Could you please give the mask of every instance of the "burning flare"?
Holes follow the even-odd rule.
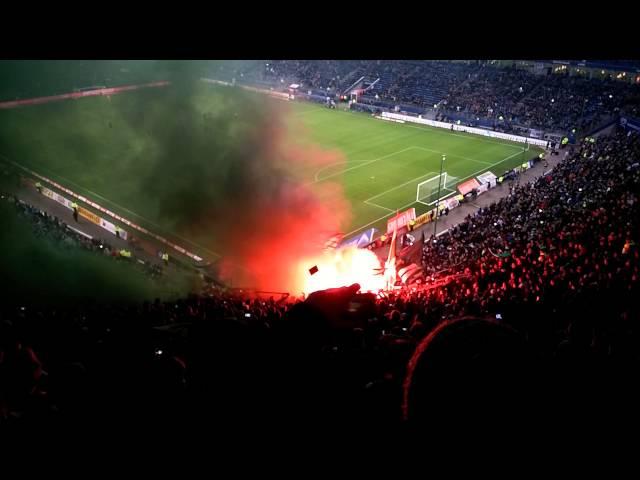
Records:
[[[377,292],[386,288],[386,278],[381,272],[381,263],[373,251],[352,247],[325,251],[320,255],[314,258],[309,258],[299,263],[297,284],[301,286],[300,290],[307,295],[315,291],[352,285],[357,282],[361,287],[361,291]],[[309,268],[315,265],[319,269],[313,276],[309,272]]]

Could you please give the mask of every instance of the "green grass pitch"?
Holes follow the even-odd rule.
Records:
[[[494,139],[411,124],[400,124],[379,120],[365,114],[327,108],[313,104],[292,102],[287,104],[287,123],[303,126],[308,138],[302,139],[342,153],[346,162],[327,166],[296,165],[295,175],[312,185],[330,181],[342,183],[352,210],[352,222],[343,228],[344,233],[353,234],[367,227],[386,228],[386,219],[398,210],[415,207],[418,214],[428,211],[428,206],[415,202],[418,183],[439,175],[441,155],[446,153],[445,172],[461,181],[489,170],[499,174],[537,155],[541,150],[532,147],[523,153],[522,145]],[[152,134],[144,135],[129,126],[140,112],[126,110],[131,95],[148,95],[149,107],[143,115],[161,115],[171,122],[171,105],[162,104],[162,89],[119,94],[109,98],[95,97],[0,111],[0,154],[55,180],[73,190],[89,197],[106,207],[161,234],[169,234],[175,239],[181,237],[162,221],[155,209],[155,202],[138,189],[135,176],[144,171],[145,163],[156,154]],[[201,112],[221,107],[209,85],[200,87],[194,101]],[[207,250],[201,247],[202,238],[182,238],[184,245],[206,255]],[[120,115],[128,115],[127,122],[121,120]]]

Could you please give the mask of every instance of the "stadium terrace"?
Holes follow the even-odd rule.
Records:
[[[428,426],[433,430],[512,427],[516,417],[523,429],[579,424],[583,418],[566,406],[580,403],[596,418],[635,420],[639,398],[628,383],[640,373],[639,249],[640,137],[640,63],[629,61],[262,60],[258,61],[0,61],[0,199],[3,293],[0,305],[0,427],[90,427],[94,432],[159,424],[171,428],[299,425],[310,430],[351,427]]]

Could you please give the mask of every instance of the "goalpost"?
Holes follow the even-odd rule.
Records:
[[[446,171],[442,173],[422,182],[417,185],[416,202],[429,206],[433,206],[439,201],[451,195],[455,191],[450,188],[456,182],[457,178],[448,175]],[[440,189],[440,198],[438,198],[438,192]]]

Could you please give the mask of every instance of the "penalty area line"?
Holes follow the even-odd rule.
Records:
[[[517,155],[521,154],[521,152],[517,152],[507,157],[506,157],[499,161],[475,172],[471,174],[466,177],[460,179],[459,181],[463,181],[468,179],[502,163]],[[369,226],[383,220],[388,217],[393,213],[395,213],[395,209],[393,212],[385,215],[353,230],[345,234],[345,236],[349,236],[360,231]],[[397,208],[397,212],[398,211],[402,210],[418,202],[414,200],[404,205]],[[444,197],[444,199],[452,194]],[[455,190],[452,192],[455,193]]]
[[[353,166],[336,173],[328,175],[327,176],[310,183],[311,184],[317,183],[336,176],[341,175],[347,172],[373,163],[384,159],[404,152],[415,148],[417,147],[411,146],[392,153],[370,160],[363,161],[358,165]]]
[[[416,181],[422,178],[435,173],[436,172],[428,172],[428,173],[415,178],[408,181],[399,185],[393,187],[369,198],[364,201],[366,203],[372,200],[388,193]],[[439,175],[435,174],[436,176],[435,178]]]
[[[369,200],[365,200],[362,202],[368,205],[386,210],[392,213],[396,211],[385,207],[372,202],[369,202]]]

